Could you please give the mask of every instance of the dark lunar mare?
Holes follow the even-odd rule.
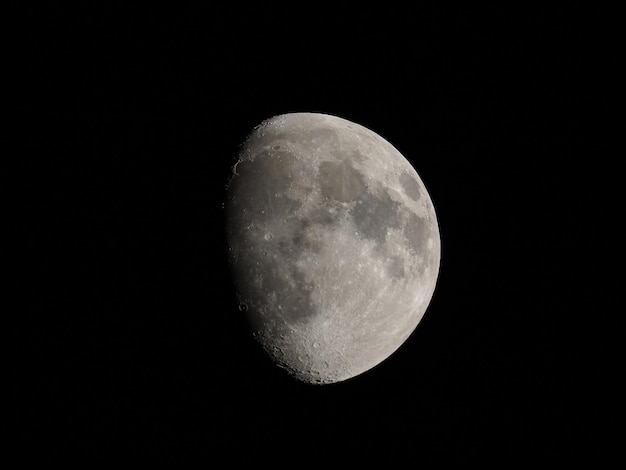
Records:
[[[366,190],[360,195],[352,212],[354,222],[361,235],[365,238],[373,240],[380,244],[384,243],[387,235],[388,229],[399,227],[398,209],[400,204],[392,200],[387,193],[377,196]]]

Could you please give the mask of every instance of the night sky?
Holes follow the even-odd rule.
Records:
[[[619,421],[611,401],[618,373],[611,362],[618,346],[607,339],[618,306],[607,292],[618,283],[598,262],[616,220],[600,213],[610,197],[603,190],[602,141],[588,142],[589,130],[600,126],[601,107],[610,102],[602,81],[604,45],[596,41],[602,13],[551,8],[496,8],[411,6],[399,11],[369,2],[349,11],[315,4],[273,10],[266,6],[219,8],[34,9],[28,11],[14,42],[24,76],[15,94],[21,166],[26,176],[18,200],[24,205],[23,268],[17,278],[24,291],[16,329],[14,398],[16,450],[24,459],[171,463],[386,464],[466,463],[573,462],[610,456],[617,433],[608,423]],[[407,343],[378,367],[343,383],[317,387],[296,382],[268,360],[249,333],[229,279],[223,230],[225,186],[240,144],[255,125],[276,114],[301,111],[326,112],[363,124],[388,140],[414,165],[432,197],[440,224],[443,256],[437,288],[425,317]]]

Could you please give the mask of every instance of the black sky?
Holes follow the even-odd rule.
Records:
[[[348,11],[298,5],[294,10],[159,7],[91,10],[32,9],[14,43],[25,78],[15,92],[22,166],[27,176],[21,189],[27,223],[23,237],[26,272],[15,362],[23,375],[15,381],[17,452],[51,461],[73,458],[88,461],[131,459],[170,462],[330,462],[399,464],[404,461],[469,463],[568,462],[608,455],[615,432],[606,423],[615,372],[609,359],[616,345],[606,340],[615,306],[605,291],[618,283],[602,278],[597,252],[616,222],[597,211],[608,202],[604,191],[589,191],[603,174],[601,142],[588,142],[589,131],[600,126],[598,109],[610,101],[602,86],[604,44],[596,40],[603,13],[557,8],[496,8],[417,6],[395,11],[373,4]],[[222,203],[229,171],[241,142],[254,125],[276,114],[297,111],[327,112],[358,122],[385,137],[410,160],[427,186],[438,214],[442,239],[442,264],[437,290],[424,320],[407,343],[380,367],[344,383],[321,387],[299,384],[269,363],[248,334],[229,282],[224,248]]]

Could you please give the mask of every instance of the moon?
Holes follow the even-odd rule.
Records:
[[[272,117],[254,128],[241,147],[228,187],[225,207],[228,248],[232,276],[242,310],[246,312],[253,334],[273,361],[300,381],[316,384],[341,382],[366,372],[386,359],[406,341],[425,314],[434,292],[439,270],[441,246],[438,224],[432,200],[416,171],[397,149],[379,135],[363,126],[333,115],[316,113],[291,113]]]

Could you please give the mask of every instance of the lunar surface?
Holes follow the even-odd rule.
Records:
[[[346,380],[367,371],[387,358],[403,344],[420,322],[434,293],[440,262],[440,235],[432,201],[415,169],[391,144],[372,131],[360,125],[332,115],[312,113],[293,113],[273,117],[255,128],[242,146],[229,183],[226,207],[228,250],[241,310],[246,312],[254,335],[275,363],[301,381],[322,384]]]

